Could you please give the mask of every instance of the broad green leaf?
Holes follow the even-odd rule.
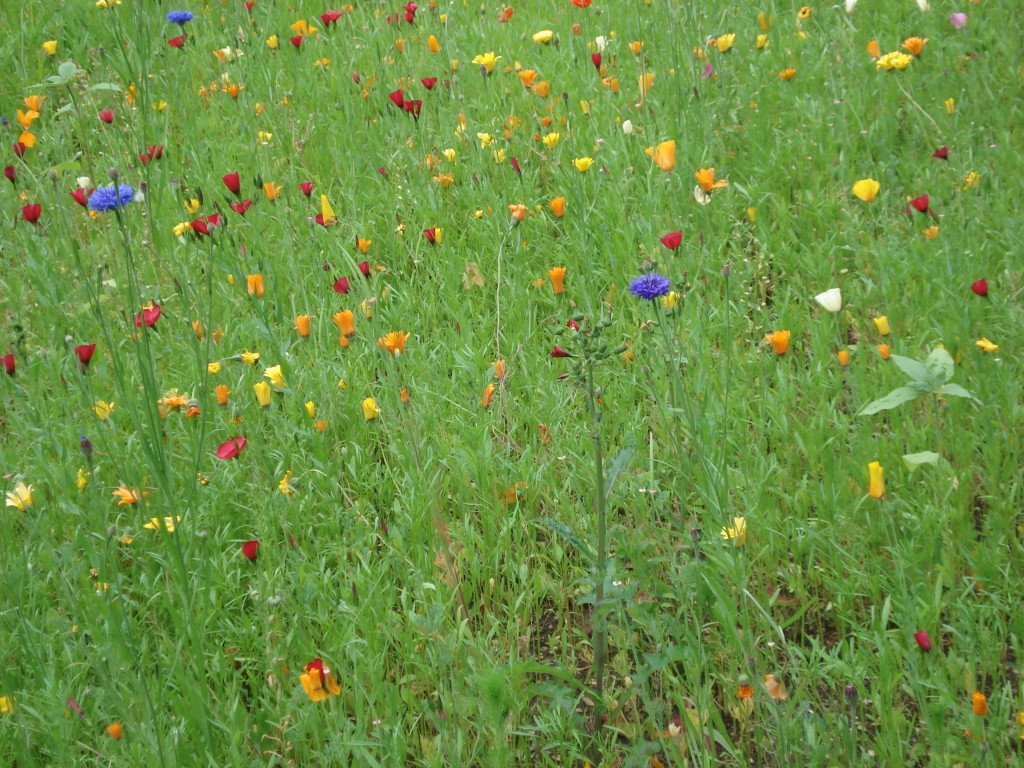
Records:
[[[882,398],[874,401],[870,403],[861,410],[857,415],[870,415],[883,410],[887,410],[895,408],[904,403],[916,398],[922,393],[912,387],[904,386],[894,390]]]
[[[934,350],[925,361],[925,365],[928,370],[928,374],[935,389],[951,379],[954,373],[955,365],[953,359],[945,349],[939,347]]]
[[[58,66],[58,76],[66,81],[82,72],[72,61],[65,61]]]
[[[88,87],[88,91],[108,91],[121,92],[122,88],[118,85],[113,83],[95,83]]]
[[[945,384],[940,387],[937,393],[943,396],[950,395],[957,397],[972,399],[973,400],[980,403],[980,401],[971,393],[961,386],[956,384]]]
[[[940,458],[940,454],[930,451],[925,451],[911,454],[907,454],[902,457],[905,465],[912,472],[924,464],[928,464],[937,465]]]
[[[605,492],[605,500],[609,498],[613,487],[618,477],[628,464],[633,454],[633,447],[629,446],[621,451],[610,463],[607,469],[606,485]]]
[[[924,364],[918,361],[908,357],[892,354],[889,359],[912,380],[923,383],[928,382],[930,378],[928,370]]]
[[[536,522],[546,528],[571,545],[589,561],[594,562],[596,558],[591,548],[575,534],[571,527],[552,518],[548,517],[544,517]]]

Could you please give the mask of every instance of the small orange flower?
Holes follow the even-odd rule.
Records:
[[[503,379],[507,372],[507,368],[505,360],[504,359],[498,360],[492,363],[493,369],[493,377],[496,379]]]
[[[117,506],[134,505],[140,500],[141,496],[139,492],[128,488],[124,486],[120,486],[111,493],[117,500]]]
[[[526,205],[522,204],[509,204],[508,207],[513,221],[517,223],[524,221],[528,213],[528,209]]]
[[[311,317],[307,314],[301,314],[296,317],[295,327],[300,337],[307,338],[310,334],[310,327]]]
[[[120,740],[123,735],[123,728],[119,722],[115,721],[107,727],[106,731],[111,738],[115,740]]]
[[[534,85],[535,80],[537,76],[537,72],[532,69],[525,69],[519,71],[517,74],[525,88],[529,88]]]
[[[262,275],[261,273],[247,275],[247,288],[249,295],[259,298],[264,295],[264,283]]]
[[[565,211],[566,199],[563,197],[557,197],[550,202],[550,207],[556,218],[563,218]]]
[[[495,384],[492,382],[485,387],[481,401],[481,406],[485,408],[489,407],[492,401],[495,389]]]
[[[547,272],[552,285],[553,290],[556,295],[562,294],[564,289],[564,278],[567,271],[565,267],[553,267]]]
[[[360,238],[357,238],[357,250],[362,254],[367,254],[372,243],[372,240]]]
[[[724,180],[715,180],[715,168],[707,168],[705,169],[699,169],[694,175],[698,183],[698,186],[702,189],[704,193],[709,194],[713,191],[728,186],[728,182]]]
[[[400,391],[400,399],[403,405],[408,405],[410,401],[410,396],[406,388],[402,388]]]
[[[933,225],[924,230],[925,237],[930,240],[936,240],[939,234],[939,228],[937,225]]]
[[[531,89],[539,98],[547,98],[550,94],[551,87],[549,82],[545,80],[534,84]]]
[[[355,334],[354,321],[354,315],[351,309],[347,309],[336,313],[333,317],[333,321],[343,336],[343,338]],[[347,347],[347,344],[342,345]]]
[[[872,58],[876,59],[880,57],[880,48],[878,42],[875,40],[871,40],[867,46],[867,50],[869,54]]]
[[[883,343],[878,345],[878,349],[879,353],[883,360],[889,360],[891,353],[890,345]]]
[[[796,73],[796,69],[792,68],[788,68],[781,71],[778,76],[780,79],[788,81],[794,77]]]
[[[227,405],[230,392],[226,384],[220,384],[214,389],[218,404],[218,405],[223,406]]]
[[[753,698],[753,690],[749,683],[744,682],[739,686],[737,694],[738,698],[744,700],[748,700]]]
[[[427,43],[429,52],[435,54],[440,52],[441,48],[438,40],[435,35],[429,35]]]
[[[392,355],[396,355],[404,353],[405,346],[410,334],[399,331],[391,331],[385,336],[378,339],[378,346],[383,348]]]
[[[263,186],[263,191],[266,198],[272,202],[276,200],[283,188],[279,185],[272,181],[268,182],[265,182]]]
[[[778,330],[764,336],[764,340],[771,344],[776,354],[780,356],[787,352],[790,340],[791,334],[789,330]]]
[[[838,352],[838,359],[840,366],[845,367],[849,364],[850,356],[848,351],[844,349]]]
[[[903,41],[902,47],[915,57],[920,56],[926,43],[928,42],[928,38],[910,37]]]
[[[986,696],[979,691],[975,691],[972,696],[972,710],[973,714],[982,717],[987,716],[988,712],[988,708]]]
[[[643,49],[643,45],[644,45],[642,41],[633,41],[628,44],[629,49],[635,56],[639,56]]]

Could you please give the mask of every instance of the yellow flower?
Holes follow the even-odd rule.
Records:
[[[255,365],[260,359],[260,352],[250,352],[246,350],[239,355],[239,359],[246,364]]]
[[[286,386],[283,374],[280,365],[276,365],[265,368],[263,374],[271,383],[275,387],[283,389]]]
[[[473,58],[472,63],[481,67],[484,72],[489,75],[493,72],[497,60],[501,59],[503,57],[497,56],[492,52],[488,52],[483,54],[478,55]]]
[[[879,334],[883,336],[886,336],[890,334],[890,325],[887,316],[878,316],[873,319]]]
[[[489,133],[480,132],[476,134],[480,143],[481,149],[485,149],[491,145],[494,140],[493,136]]]
[[[638,78],[638,86],[641,98],[647,97],[655,81],[655,75],[652,73],[643,73]]]
[[[15,508],[23,512],[29,507],[34,505],[32,491],[34,486],[19,482],[14,489],[6,494],[6,506]]]
[[[452,148],[447,148],[442,151],[442,154],[448,162],[454,164],[457,159],[457,155],[456,151]]]
[[[885,495],[884,480],[884,472],[883,468],[879,462],[873,461],[868,465],[869,473],[869,495],[874,499],[880,499]]]
[[[717,37],[714,44],[721,53],[726,53],[732,49],[735,39],[735,33],[730,33]]]
[[[788,81],[794,77],[796,73],[796,69],[792,68],[788,68],[781,71],[778,76],[780,80],[781,79]]]
[[[590,157],[574,158],[573,164],[577,171],[584,174],[593,164],[594,160]]]
[[[989,340],[983,337],[975,342],[976,346],[983,351],[987,353],[998,353],[1000,348]]]
[[[120,486],[111,493],[117,500],[117,506],[135,505],[140,500],[141,494],[136,490],[128,488],[124,486]]]
[[[272,50],[277,50],[279,47],[279,40],[277,35],[271,35],[266,41],[267,46]]]
[[[665,172],[669,172],[674,169],[676,161],[676,142],[673,140],[662,142],[655,147],[649,147],[644,151],[660,169]]]
[[[763,50],[768,47],[769,43],[768,35],[764,34],[758,34],[756,41],[756,48],[759,50]]]
[[[361,405],[364,418],[369,421],[375,419],[381,414],[374,398],[368,397],[362,401]]]
[[[746,541],[747,529],[746,522],[744,517],[734,517],[732,523],[732,527],[725,527],[721,529],[720,534],[725,540],[730,541],[737,547],[745,545]]]
[[[159,530],[163,529],[170,533],[174,533],[177,524],[182,520],[181,516],[166,516],[161,519],[156,517],[150,518],[149,522],[145,523],[143,527],[150,530]]]
[[[668,311],[674,310],[676,308],[680,295],[674,291],[670,291],[669,293],[661,297],[663,307]]]
[[[254,393],[258,402],[261,407],[268,407],[271,402],[272,390],[270,385],[266,381],[261,381],[254,384],[253,387]]]
[[[49,56],[54,56],[57,52],[57,47],[58,45],[56,40],[49,40],[42,43],[42,48],[45,54]]]
[[[913,60],[913,56],[896,51],[885,54],[876,60],[876,68],[888,71],[897,70],[905,70]]]
[[[543,138],[543,144],[550,149],[557,147],[561,137],[560,133],[554,132],[546,134]]]
[[[76,482],[76,486],[79,492],[83,492],[88,485],[90,476],[90,473],[86,472],[85,469],[80,467],[77,472]]]
[[[199,211],[200,207],[200,203],[198,199],[194,198],[189,198],[191,199],[186,199],[183,203],[185,209],[188,214],[193,215]]]
[[[492,157],[495,163],[496,164],[500,165],[504,163],[506,158],[506,150],[504,148],[492,151]]]
[[[258,141],[263,145],[269,144],[273,137],[273,134],[269,132],[260,130],[262,131],[258,131],[257,136]]]
[[[325,226],[337,222],[337,218],[333,209],[329,202],[327,195],[321,193],[321,217]]]
[[[0,696],[0,715],[6,716],[11,714],[13,710],[14,704],[13,698],[6,696]]]
[[[698,186],[705,194],[709,194],[715,190],[728,187],[728,181],[722,180],[715,181],[715,169],[713,168],[700,169],[694,174]]]
[[[950,115],[954,114],[956,107],[956,102],[955,98],[951,97],[946,99],[944,103],[947,114]]]
[[[215,361],[215,362],[208,363],[207,369],[209,374],[213,375],[219,373],[222,367],[220,362]]]
[[[385,348],[391,355],[399,355],[404,353],[404,349],[410,334],[399,331],[391,331],[385,336],[378,339],[378,347]]]
[[[980,181],[980,174],[975,171],[970,171],[965,176],[963,187],[964,191],[978,186]]]
[[[805,20],[809,18],[812,13],[812,9],[808,6],[802,6],[798,12],[797,17],[800,20]]]
[[[873,179],[868,178],[859,180],[853,185],[852,190],[853,194],[859,199],[865,202],[870,202],[874,200],[880,188],[879,182]]]
[[[451,186],[455,183],[455,179],[454,174],[448,173],[439,173],[431,178],[442,188],[447,188]]]
[[[314,401],[310,400],[305,403],[305,408],[310,418],[315,418],[316,414],[316,407]]]
[[[99,419],[103,421],[110,417],[114,409],[115,405],[113,402],[109,402],[102,400],[97,400],[93,407],[94,412]]]
[[[291,487],[290,482],[292,475],[292,471],[287,470],[283,478],[278,484],[278,488],[281,493],[285,495],[290,495],[294,493],[294,489]]]
[[[324,701],[332,695],[339,695],[341,690],[329,668],[323,666],[321,661],[319,670],[316,666],[317,661],[308,665],[300,676],[300,681],[303,688],[312,701],[317,702]]]
[[[532,39],[537,44],[546,44],[550,43],[554,36],[554,32],[551,30],[543,30],[533,34]]]
[[[282,187],[271,180],[270,182],[265,182],[263,186],[263,190],[266,198],[272,202],[276,200],[282,189]]]
[[[175,237],[181,237],[188,232],[192,230],[191,222],[181,222],[173,227],[173,233]]]

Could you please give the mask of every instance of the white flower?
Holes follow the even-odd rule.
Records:
[[[929,5],[928,0],[916,0],[918,6],[921,11],[924,12],[931,10]]]
[[[633,131],[633,125],[631,121],[627,119],[627,120],[623,121],[622,126],[622,130],[625,135],[631,135]]]
[[[852,13],[855,10],[858,0],[845,0],[845,9],[848,14]]]
[[[833,288],[815,296],[815,300],[828,311],[834,314],[839,312],[842,307],[842,297],[840,288]]]
[[[699,184],[694,187],[694,197],[697,203],[701,205],[707,205],[711,200],[711,195],[705,192]]]
[[[77,177],[76,182],[79,188],[83,189],[87,189],[91,184],[91,178],[87,176]]]
[[[599,36],[595,38],[595,46],[598,52],[602,54],[605,50],[607,45],[607,38],[604,36]]]

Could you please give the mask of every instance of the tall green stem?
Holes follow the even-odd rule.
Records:
[[[604,669],[607,644],[607,624],[602,613],[607,565],[607,522],[603,460],[600,425],[601,421],[597,405],[597,394],[594,383],[593,362],[589,360],[585,363],[590,419],[590,436],[593,444],[595,465],[595,505],[597,516],[598,533],[594,617],[594,667],[596,679],[595,688],[595,713],[594,732],[599,732],[602,726]]]

